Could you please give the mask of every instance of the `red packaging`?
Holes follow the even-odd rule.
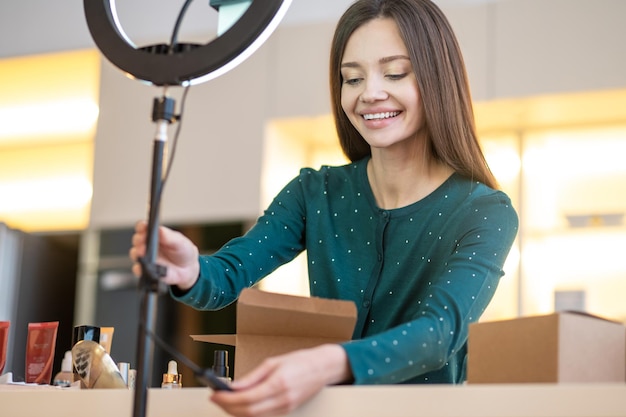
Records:
[[[26,370],[25,383],[50,384],[52,376],[52,372],[59,321],[55,322],[29,323],[28,328],[26,360]]]
[[[8,334],[10,325],[10,321],[0,321],[0,375],[2,375],[6,362],[7,347],[8,341]]]

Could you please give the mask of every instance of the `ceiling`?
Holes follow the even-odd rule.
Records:
[[[0,43],[0,58],[32,54],[87,48],[94,46],[85,21],[81,0],[1,0],[0,5]],[[169,39],[168,35],[173,27],[183,0],[116,0],[115,3],[120,21],[124,30],[135,43],[139,44],[157,39]],[[329,21],[335,21],[353,0],[293,0],[282,25],[291,25]],[[188,34],[195,36],[208,30],[214,30],[216,15],[213,9],[207,5],[209,0],[192,2],[185,16],[184,24],[181,28],[181,35]],[[477,4],[496,0],[434,0],[442,6]]]

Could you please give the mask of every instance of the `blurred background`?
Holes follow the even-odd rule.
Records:
[[[55,373],[65,350],[70,349],[71,327],[80,324],[116,327],[111,350],[114,360],[134,364],[139,298],[127,255],[134,222],[147,216],[154,126],[150,119],[152,100],[163,91],[131,79],[101,56],[88,33],[81,0],[0,2],[0,320],[12,320],[6,369],[23,378],[26,325],[34,321],[60,321]],[[626,222],[626,50],[625,1],[619,0],[442,0],[437,2],[450,19],[463,49],[472,89],[478,132],[490,165],[520,214],[520,233],[506,264],[506,274],[483,321],[576,309],[626,323]],[[330,115],[327,79],[329,46],[335,23],[351,0],[295,0],[275,34],[247,61],[220,78],[190,88],[176,157],[162,201],[161,222],[188,234],[206,254],[246,231],[277,191],[303,167],[344,163]],[[210,367],[213,349],[233,349],[191,342],[190,334],[235,332],[235,305],[216,313],[200,313],[161,296],[159,303],[158,333],[198,363]],[[167,42],[183,1],[117,0],[118,16],[129,37],[137,46]],[[206,0],[191,3],[178,39],[183,42],[208,42],[215,36],[217,16]],[[302,255],[264,280],[264,290],[307,295],[306,263]],[[156,349],[153,384],[158,384],[170,357]],[[180,105],[180,90],[169,91]]]

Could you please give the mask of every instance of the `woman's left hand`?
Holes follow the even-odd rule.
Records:
[[[347,356],[344,349],[340,345],[326,344],[314,348],[295,351],[290,353],[266,359],[263,363],[246,375],[232,383],[233,391],[215,391],[210,399],[234,417],[264,417],[287,414],[304,403],[320,391],[323,387],[348,381],[352,378]]]

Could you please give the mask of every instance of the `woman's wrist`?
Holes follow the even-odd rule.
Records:
[[[353,377],[348,357],[344,348],[338,344],[326,344],[318,347],[320,357],[325,358],[325,372],[327,376],[327,385],[334,385],[350,383],[353,381]]]
[[[198,281],[200,272],[199,271],[199,262],[197,268],[192,268],[192,272],[188,275],[196,277],[188,280],[184,283],[180,283],[173,285],[172,284],[173,294],[179,297],[184,295],[189,292]]]

